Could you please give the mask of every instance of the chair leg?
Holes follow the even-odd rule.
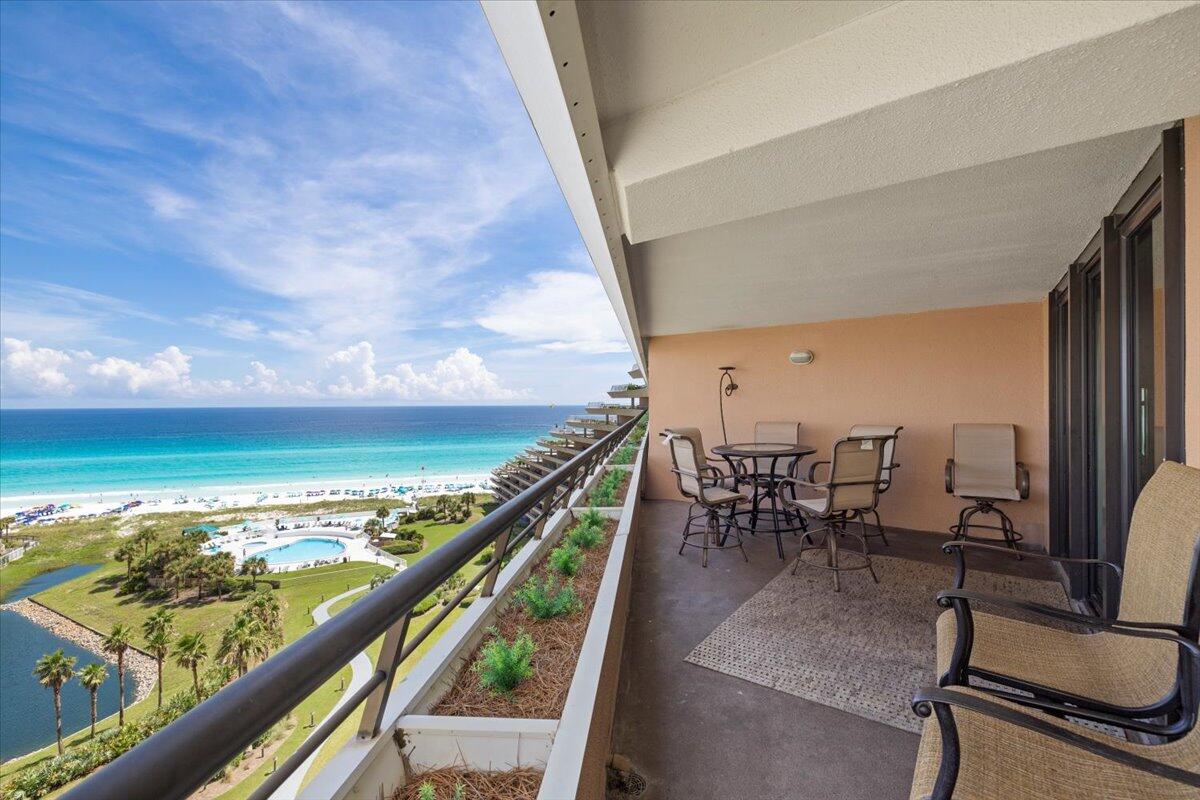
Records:
[[[707,569],[709,551],[712,540],[715,536],[715,530],[718,526],[715,517],[715,512],[710,510],[706,518],[706,524],[702,552],[702,567]]]
[[[827,563],[832,569],[835,592],[840,592],[840,581],[838,555],[837,535],[839,531],[832,526],[826,533],[826,541],[828,550]]]
[[[962,540],[966,537],[965,518],[967,513],[971,508],[971,506],[964,506],[960,511],[958,517],[958,522],[955,531],[955,540]]]
[[[878,533],[886,547],[891,545],[887,540],[885,528],[882,525],[877,509],[872,511],[876,521],[876,525]]]
[[[1010,517],[1000,508],[992,508],[1000,517],[1003,537],[1007,546],[1015,551],[1018,560],[1023,560],[1014,535],[1014,527]]]
[[[740,528],[734,527],[734,535],[736,538],[738,548],[743,556],[744,562],[748,563],[749,559],[744,547],[744,543]],[[733,520],[733,511],[736,507],[734,504],[731,508],[730,520]]]
[[[962,518],[962,522],[960,530],[961,535],[964,540],[969,539],[969,534],[970,520],[982,510],[979,505],[966,508]]]
[[[681,544],[678,554],[682,555],[687,545],[687,537],[690,530],[693,519],[695,518],[692,512],[695,508],[697,504],[693,502],[688,509],[683,528],[683,532]]]
[[[867,544],[865,523],[863,516],[859,514],[859,522],[862,535],[862,554],[867,564],[867,568],[871,575],[875,583],[879,584],[879,579],[873,568],[869,555]]]
[[[733,520],[732,513],[735,506],[730,505],[730,513],[726,518],[722,529],[718,511],[717,527],[721,530],[721,532],[717,541],[721,547],[724,547],[728,538],[731,526]]]

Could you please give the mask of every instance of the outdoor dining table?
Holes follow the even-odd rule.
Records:
[[[750,509],[734,512],[734,518],[749,516],[749,524],[741,527],[753,533],[764,532],[774,534],[780,560],[785,558],[782,543],[782,532],[796,533],[808,530],[802,517],[796,516],[796,525],[791,522],[791,513],[780,507],[779,482],[785,476],[778,473],[779,462],[799,464],[800,459],[817,452],[817,448],[801,443],[734,443],[719,445],[711,448],[712,453],[726,460],[736,484],[747,484],[753,487]],[[767,471],[759,471],[759,467],[768,459],[771,465]],[[762,505],[763,498],[770,501],[769,515]],[[760,525],[765,518],[770,520],[770,528]],[[743,469],[748,460],[752,469]],[[789,473],[794,474],[797,470],[791,469]]]

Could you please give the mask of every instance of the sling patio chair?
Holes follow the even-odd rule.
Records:
[[[948,609],[937,620],[937,660],[940,686],[967,686],[972,677],[1000,685],[987,690],[1015,703],[1052,711],[1070,706],[1072,716],[1156,736],[1173,737],[1192,725],[1194,711],[1184,696],[1184,664],[1174,640],[1144,634],[1153,630],[1196,642],[1200,626],[1200,470],[1164,461],[1139,495],[1130,523],[1118,618],[1106,620],[1010,598],[995,597],[964,589],[967,551],[1012,553],[1004,548],[967,542],[948,542],[942,549],[957,556],[958,566],[954,589],[938,593],[938,603]],[[1026,557],[1070,563],[1107,566],[1121,576],[1122,571],[1114,564],[1093,559],[1071,559],[1026,552]],[[980,604],[1019,613],[1024,619],[979,612]],[[1055,627],[1036,623],[1044,619]]]
[[[695,428],[673,428],[665,431],[672,459],[672,472],[676,475],[679,492],[692,501],[683,529],[680,555],[686,547],[699,547],[702,551],[702,567],[708,567],[709,550],[740,549],[744,559],[748,562],[735,512],[738,504],[746,502],[750,499],[738,491],[732,478],[706,462],[699,430]],[[703,527],[696,527],[695,521],[703,518]],[[723,511],[726,515],[725,520],[720,519]],[[699,543],[691,540],[700,537]]]
[[[775,500],[779,511],[783,514],[786,527],[796,533],[808,529],[804,516],[796,513],[787,503],[781,502],[784,496],[779,493],[789,486],[781,479],[798,477],[801,457],[779,458],[760,457],[749,460],[753,466],[748,471],[753,474],[754,491],[760,495],[760,499]],[[757,421],[754,428],[754,443],[759,444],[783,444],[800,445],[800,431],[802,423],[794,421]],[[780,559],[784,559],[781,534],[777,528],[775,536]],[[752,534],[757,529],[758,517],[752,514],[750,527]],[[791,496],[795,497],[793,488]]]
[[[783,479],[794,490],[803,488],[818,495],[814,498],[800,497],[797,492],[794,499],[784,496],[785,503],[815,522],[824,523],[822,527],[806,530],[801,537],[801,547],[792,570],[793,575],[801,565],[832,571],[835,591],[840,591],[840,571],[867,569],[877,584],[879,579],[873,569],[867,547],[862,514],[875,506],[881,480],[886,445],[895,436],[861,436],[840,438],[833,446],[828,480],[822,484],[815,481],[815,464],[809,469],[809,480]],[[860,540],[861,551],[846,551],[852,557],[850,563],[841,563],[838,536],[848,536]],[[805,553],[823,550],[827,551],[824,565],[804,557]],[[853,520],[858,520],[861,534],[852,533],[846,527]],[[824,540],[818,545],[813,537],[818,533],[824,533]]]
[[[987,541],[970,533],[973,528],[999,531],[1005,544],[1016,551],[1023,536],[1015,528],[1011,519],[998,503],[1027,500],[1029,492],[1029,472],[1024,464],[1016,460],[1016,428],[1011,424],[956,423],[953,427],[953,458],[947,460],[945,471],[945,492],[972,502],[960,511],[957,524],[949,527],[956,540]],[[978,514],[999,516],[1000,525],[988,525],[971,521]]]
[[[799,444],[801,423],[792,421],[757,421],[754,428],[754,443]],[[754,458],[753,473],[781,477],[795,477],[799,462],[797,458],[780,459],[764,458]]]
[[[885,444],[884,461],[879,489],[876,499],[887,491],[892,484],[892,472],[901,466],[895,460],[895,451],[899,435],[904,426],[856,424],[849,431],[849,436],[875,436],[879,435],[893,437]],[[876,532],[864,532],[865,538],[880,537],[885,545],[889,545],[878,511],[878,504],[862,516],[874,515]],[[814,473],[817,465],[828,465],[829,461],[816,461],[810,467],[810,473]]]
[[[1200,795],[1200,731],[1194,727],[1180,738],[1155,744],[1132,742],[965,687],[919,689],[913,700],[914,712],[926,718],[918,750],[909,800],[1158,800],[1196,800]],[[1189,682],[1193,687],[1199,679],[1195,667],[1200,650],[1194,642],[1163,631],[1138,630],[1139,635],[1154,635],[1178,644],[1192,665]]]

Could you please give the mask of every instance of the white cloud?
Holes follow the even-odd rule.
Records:
[[[550,172],[485,26],[471,28],[461,44],[450,51],[399,35],[384,21],[334,5],[265,4],[256,6],[206,7],[180,20],[171,33],[184,44],[213,54],[225,68],[233,63],[248,92],[267,94],[275,114],[207,119],[177,107],[146,106],[130,112],[143,125],[191,140],[205,154],[193,167],[150,182],[143,178],[141,191],[159,219],[198,261],[221,270],[242,286],[277,298],[289,321],[280,332],[247,331],[230,324],[217,328],[232,338],[271,340],[298,349],[316,341],[336,347],[374,336],[436,323],[472,295],[463,277],[491,257],[482,240],[491,226],[508,224],[558,198]]]
[[[75,388],[64,369],[73,362],[71,356],[65,352],[44,347],[33,347],[29,341],[6,337],[3,340],[3,384],[5,393],[26,394],[38,396],[63,396],[72,394]]]
[[[139,364],[129,360],[111,356],[89,366],[87,370],[88,374],[104,383],[118,386],[131,395],[145,394],[172,396],[181,396],[191,394],[193,388],[190,373],[190,356],[183,353],[179,347],[172,345]]]
[[[249,370],[239,379],[226,377],[200,378],[193,374],[192,355],[174,344],[140,361],[112,355],[99,359],[86,351],[67,351],[35,346],[30,341],[7,337],[3,339],[3,395],[7,398],[47,398],[86,393],[88,397],[108,399],[127,398],[194,399],[209,401],[271,399],[317,400],[346,399],[409,401],[491,401],[519,399],[527,393],[505,387],[497,374],[488,369],[482,358],[466,348],[457,348],[424,371],[404,362],[390,371],[379,370],[373,345],[366,340],[338,351],[324,359],[325,378],[319,387],[312,379],[292,380],[258,359],[249,361]]]
[[[251,372],[244,377],[241,386],[241,391],[247,394],[268,397],[315,398],[320,394],[310,380],[301,384],[297,384],[280,377],[277,371],[256,360],[250,363]]]
[[[157,215],[166,219],[177,219],[184,218],[195,206],[194,202],[186,197],[165,187],[157,186],[151,188],[147,193],[147,201]]]
[[[461,401],[472,400],[509,400],[521,397],[522,393],[504,387],[497,375],[489,370],[481,357],[461,347],[434,364],[429,371],[419,372],[409,363],[400,364],[394,371],[380,374],[377,369],[373,346],[366,340],[334,353],[325,361],[332,378],[326,389],[330,396],[339,398]]]
[[[522,342],[535,343],[544,350],[598,354],[627,352],[628,348],[608,299],[598,278],[594,273],[556,270],[531,273],[524,284],[507,288],[491,301],[477,320],[479,325]]]
[[[19,339],[36,339],[46,344],[62,346],[80,343],[95,344],[128,344],[127,340],[111,335],[109,328],[133,319],[173,326],[173,321],[127,300],[96,292],[50,282],[25,279],[11,279],[6,277],[0,283],[0,323],[5,335]]]

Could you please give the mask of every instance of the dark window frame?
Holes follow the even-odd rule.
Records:
[[[1085,525],[1072,523],[1096,511],[1089,507],[1087,470],[1096,468],[1087,440],[1089,414],[1095,414],[1101,442],[1099,488],[1103,519],[1100,557],[1123,562],[1125,537],[1138,489],[1132,444],[1136,421],[1133,348],[1131,237],[1158,213],[1163,218],[1165,391],[1164,406],[1164,456],[1172,461],[1184,461],[1184,333],[1186,324],[1184,287],[1183,128],[1178,125],[1163,131],[1161,145],[1136,178],[1049,297],[1049,325],[1050,547],[1055,554],[1087,557],[1093,543],[1080,541],[1080,531],[1092,532]],[[1095,409],[1086,408],[1087,372],[1082,348],[1086,347],[1088,280],[1100,280],[1101,394]],[[1071,571],[1072,595],[1095,603],[1101,613],[1114,617],[1119,603],[1119,585],[1109,576],[1090,578]],[[1066,481],[1056,474],[1063,466],[1062,452],[1068,453],[1066,466],[1070,474]],[[1106,582],[1099,593],[1089,588],[1097,580]]]

